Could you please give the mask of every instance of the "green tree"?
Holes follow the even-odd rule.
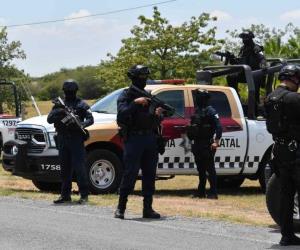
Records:
[[[14,41],[8,42],[8,36],[7,32],[5,28],[0,30],[0,79],[13,80],[20,84],[28,80],[28,78],[23,72],[19,70],[12,64],[13,60],[18,59],[25,59],[26,57],[24,52],[21,48],[21,44],[20,41]],[[0,92],[0,113],[4,113],[4,109],[9,109],[9,110],[14,108],[14,99],[12,95],[12,91],[11,88],[1,87]],[[26,98],[23,92],[21,88],[19,86],[19,90],[21,94],[22,99]]]
[[[204,12],[199,17],[192,17],[189,22],[184,22],[183,24],[176,26],[171,25],[167,19],[162,16],[157,7],[154,7],[152,19],[144,16],[138,17],[139,25],[135,25],[131,30],[131,37],[122,40],[122,46],[116,56],[109,54],[110,60],[104,62],[100,65],[99,74],[99,78],[102,79],[110,90],[127,84],[126,72],[129,67],[135,64],[144,64],[149,66],[152,72],[152,77],[158,79],[181,77],[188,79],[194,79],[196,70],[209,61],[209,55],[212,50],[216,49],[220,42],[215,37],[216,27],[211,27],[211,23],[217,19]]]
[[[40,78],[33,79],[35,84],[32,85],[33,92],[39,99],[43,100],[47,100],[52,99],[58,96],[63,96],[62,85],[65,80],[71,78],[76,80],[79,84],[79,90],[78,95],[85,99],[97,99],[102,96],[106,93],[103,86],[103,82],[96,77],[97,76],[99,67],[95,66],[82,66],[74,69],[69,69],[63,68],[58,72],[48,74]]]

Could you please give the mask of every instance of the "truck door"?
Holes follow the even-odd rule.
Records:
[[[236,100],[239,100],[237,94],[235,97],[229,89],[224,89],[220,90],[214,89],[209,90],[211,96],[209,104],[218,112],[223,131],[222,137],[220,142],[220,146],[217,151],[215,157],[215,166],[218,174],[238,174],[241,170],[244,164],[248,141],[247,134],[247,127],[242,111],[242,106],[237,104]],[[191,99],[193,99],[191,94],[190,92]],[[193,107],[194,105],[194,99],[193,101]]]
[[[180,117],[175,114],[171,117],[165,118],[162,123],[163,135],[167,140],[166,150],[164,154],[159,156],[159,160],[158,167],[159,172],[163,172],[165,170],[169,173],[173,171],[179,170],[183,168],[194,168],[194,164],[192,159],[192,155],[190,151],[186,151],[182,144],[183,140],[183,136],[185,133],[185,128],[189,123],[189,111],[188,106],[187,90],[183,88],[181,89],[175,88],[177,89],[172,89],[160,90],[160,92],[156,94],[157,97],[165,102],[175,108],[177,113],[184,117]]]

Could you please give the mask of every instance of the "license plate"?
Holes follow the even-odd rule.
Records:
[[[61,168],[60,165],[56,164],[41,164],[40,166],[42,171],[60,171]]]

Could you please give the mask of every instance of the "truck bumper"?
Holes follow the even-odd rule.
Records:
[[[11,172],[14,175],[22,177],[28,179],[49,182],[60,182],[60,171],[59,156],[32,156],[27,154],[27,142],[22,141],[18,140],[7,141],[4,145],[2,163],[4,170]]]

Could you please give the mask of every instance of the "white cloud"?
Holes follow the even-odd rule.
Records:
[[[210,15],[214,17],[217,17],[217,20],[220,21],[227,21],[232,19],[232,16],[228,13],[223,11],[217,10],[215,10],[211,12]]]
[[[285,12],[281,15],[280,14],[280,19],[284,21],[290,21],[291,19],[296,20],[300,20],[300,9],[298,9],[294,10]]]
[[[67,16],[66,19],[69,18],[77,18],[91,15],[91,14],[88,10],[84,9],[82,9],[76,12],[74,12]]]
[[[17,60],[15,64],[32,75],[37,76],[58,70],[63,67],[71,68],[81,65],[97,65],[101,60],[106,58],[106,52],[116,53],[121,45],[121,39],[129,36],[129,31],[133,24],[127,23],[123,23],[119,20],[108,18],[85,18],[72,21],[65,21],[60,23],[31,26],[24,26],[8,30],[9,40],[20,40],[23,48],[27,56],[27,60]],[[67,17],[76,17],[89,15],[91,13],[86,10],[79,10],[78,12],[72,13]]]

